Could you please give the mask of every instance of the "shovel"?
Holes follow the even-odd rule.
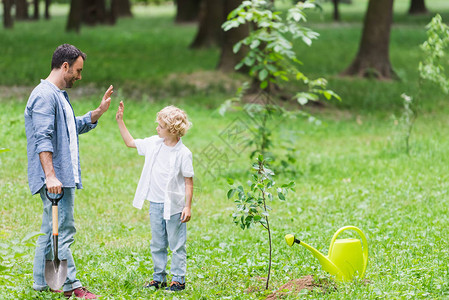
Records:
[[[54,290],[58,290],[63,284],[66,280],[67,276],[67,260],[59,260],[58,255],[58,204],[59,200],[64,196],[64,191],[55,198],[51,198],[48,193],[48,190],[46,190],[46,195],[48,199],[52,202],[52,212],[53,234],[53,248],[54,256],[53,260],[46,260],[45,267],[45,280],[50,288]]]

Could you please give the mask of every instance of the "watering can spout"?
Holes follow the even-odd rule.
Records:
[[[311,252],[313,256],[317,258],[324,270],[338,278],[342,278],[343,274],[340,270],[329,258],[313,247],[297,239],[291,234],[287,234],[285,237],[286,241],[289,246],[293,246],[294,242],[301,245]]]

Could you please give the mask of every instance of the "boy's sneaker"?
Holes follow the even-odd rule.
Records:
[[[73,295],[75,298],[86,299],[98,299],[99,296],[94,294],[87,290],[88,289],[84,287],[80,287],[73,290],[64,292],[64,296],[68,299],[72,297]]]
[[[146,285],[143,287],[148,288],[155,287],[157,289],[167,287],[167,283],[165,282],[161,282],[153,280]]]
[[[173,291],[171,292],[181,291],[185,289],[185,284],[186,283],[182,284],[176,281],[172,281],[174,282],[171,282],[169,287],[166,288],[167,291]]]

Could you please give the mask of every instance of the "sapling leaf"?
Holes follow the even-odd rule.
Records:
[[[264,81],[268,76],[268,72],[267,69],[262,69],[259,73],[259,79],[260,81]]]
[[[233,46],[233,52],[235,53],[239,52],[240,48],[241,48],[242,44],[241,42],[237,43]]]
[[[283,193],[279,192],[278,191],[278,195],[279,199],[284,201],[285,199],[285,197]]]
[[[227,194],[228,199],[231,199],[235,193],[237,191],[234,189],[230,189]]]

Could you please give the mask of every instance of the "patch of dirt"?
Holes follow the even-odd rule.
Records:
[[[315,280],[312,275],[308,275],[298,279],[294,279],[281,286],[277,291],[269,295],[265,300],[270,300],[281,299],[285,296],[299,293],[306,288],[309,292],[315,289],[320,289],[324,293],[330,290],[336,290],[336,287],[334,283],[325,279],[321,280]]]

